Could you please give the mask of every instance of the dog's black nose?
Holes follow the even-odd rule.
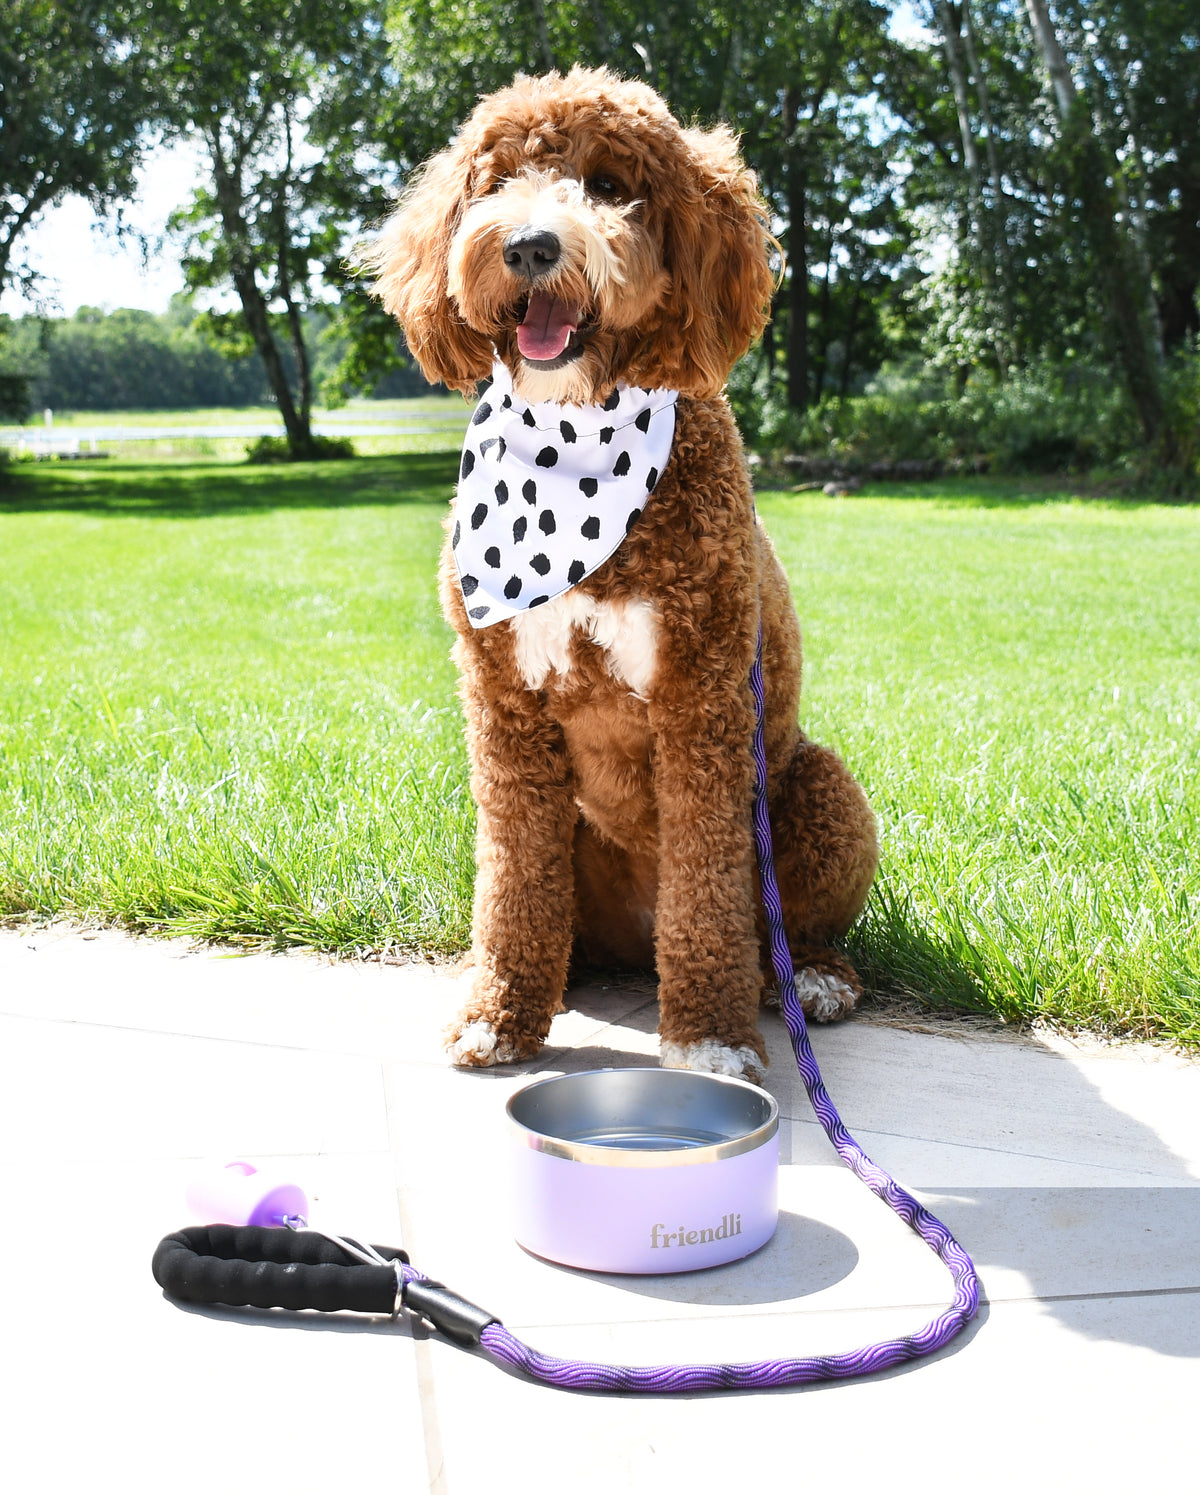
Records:
[[[561,255],[561,245],[557,236],[550,230],[529,226],[525,226],[514,231],[504,242],[503,253],[505,264],[515,273],[533,280],[553,269]]]

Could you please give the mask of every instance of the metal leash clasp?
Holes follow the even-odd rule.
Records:
[[[304,1216],[295,1214],[282,1216],[283,1226],[296,1233],[311,1233],[316,1234],[336,1245],[349,1255],[365,1265],[389,1267],[393,1270],[396,1286],[394,1301],[391,1316],[396,1319],[404,1306],[403,1299],[404,1284],[402,1259],[398,1257],[390,1259],[384,1257],[369,1244],[362,1245],[311,1225]]]

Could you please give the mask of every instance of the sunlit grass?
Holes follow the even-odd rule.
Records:
[[[763,498],[760,507],[792,577],[805,628],[808,660],[803,717],[810,734],[838,746],[867,786],[884,830],[884,860],[876,892],[852,944],[877,986],[959,1006],[987,1005],[1009,1019],[1045,1018],[1115,1031],[1200,1038],[1200,795],[1196,774],[1200,721],[1200,513],[1193,509],[1071,501],[1000,502],[987,490],[981,498]]]
[[[263,469],[183,468],[165,481],[161,467],[30,469],[2,517],[6,563],[0,593],[0,898],[4,907],[123,919],[208,936],[252,936],[352,949],[390,940],[447,950],[462,941],[469,906],[471,814],[446,630],[437,613],[433,583],[443,503],[456,463],[437,457]]]
[[[391,943],[447,952],[462,945],[469,919],[472,819],[447,631],[438,614],[433,575],[455,458],[437,454],[272,468],[102,463],[20,468],[0,497],[0,910],[105,918],[192,933],[364,950]],[[805,729],[839,749],[868,788],[883,826],[884,860],[876,892],[850,944],[876,991],[1003,1015],[1200,1043],[1200,794],[1195,777],[1200,714],[1200,511],[1076,501],[958,485],[915,496],[759,496],[760,509],[790,573],[806,633]]]

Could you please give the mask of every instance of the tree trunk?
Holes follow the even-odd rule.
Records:
[[[290,237],[288,227],[288,193],[292,175],[292,122],[290,113],[285,107],[286,170],[279,182],[276,200],[274,204],[277,234],[277,286],[285,305],[291,343],[296,366],[300,421],[304,428],[311,431],[312,386],[310,361],[304,335],[301,313],[292,293],[291,269],[289,263]]]
[[[1001,362],[1001,378],[1005,375],[1008,364],[1016,358],[1013,346],[1015,320],[1012,297],[1012,274],[1008,250],[1002,173],[986,75],[980,63],[977,36],[969,0],[960,0],[964,25],[963,40],[969,66],[974,80],[983,123],[987,165],[986,179],[991,200],[985,205],[991,240],[990,247],[994,269],[999,314],[1002,321],[1003,334],[997,349]]]
[[[824,260],[824,274],[820,291],[819,320],[820,334],[815,356],[810,355],[811,375],[811,400],[813,405],[819,405],[824,396],[833,318],[831,314],[833,257],[837,243],[837,230],[831,227],[825,247]]]
[[[1161,365],[1163,357],[1163,336],[1154,289],[1143,198],[1140,189],[1142,154],[1135,133],[1132,109],[1118,69],[1114,69],[1125,122],[1125,139],[1130,159],[1138,163],[1132,177],[1133,192],[1125,166],[1118,162],[1116,148],[1108,134],[1106,117],[1107,91],[1082,32],[1077,32],[1077,43],[1083,62],[1086,90],[1090,93],[1093,130],[1097,140],[1102,143],[1106,159],[1111,161],[1117,208],[1127,227],[1127,239],[1136,269],[1136,288],[1141,301],[1141,318],[1155,363]]]
[[[943,39],[943,48],[952,82],[963,152],[963,160],[973,205],[980,195],[981,175],[977,146],[970,118],[968,82],[958,21],[946,0],[938,0],[937,11]]]
[[[856,276],[845,336],[842,368],[839,383],[839,399],[845,400],[848,395],[853,352],[857,329],[858,318],[862,296],[862,278]]]
[[[537,41],[542,65],[546,71],[553,71],[557,66],[550,40],[548,28],[545,0],[531,0]]]
[[[789,271],[787,344],[786,349],[787,397],[790,408],[806,410],[810,402],[809,340],[809,284],[807,234],[807,198],[804,155],[800,149],[793,149],[789,157],[786,193],[788,218],[787,254]]]
[[[1106,160],[1106,153],[1093,127],[1086,101],[1077,92],[1048,10],[1046,0],[1026,0],[1030,21],[1051,85],[1061,127],[1064,155],[1080,205],[1093,268],[1107,314],[1110,336],[1148,446],[1155,446],[1165,435],[1168,461],[1173,453],[1172,433],[1164,431],[1165,413],[1158,363],[1152,349],[1152,332],[1145,324],[1137,288],[1136,259],[1127,235],[1117,221],[1113,185],[1117,163]]]
[[[593,30],[595,52],[600,62],[606,64],[610,61],[612,50],[607,23],[599,0],[588,0]]]
[[[721,91],[716,113],[718,119],[730,120],[733,116],[740,80],[743,52],[743,44],[741,26],[735,22],[729,41],[725,65],[723,70]]]
[[[804,411],[810,405],[808,228],[807,219],[807,162],[805,150],[798,140],[799,102],[790,88],[783,99],[783,124],[787,153],[785,163],[785,200],[788,225],[786,250],[789,275],[787,290],[788,321],[785,354],[787,403],[792,409]]]
[[[1077,95],[1069,67],[1055,31],[1046,0],[1026,0],[1027,9],[1037,44],[1050,81],[1060,121],[1065,122],[1070,114]]]
[[[270,322],[268,307],[255,275],[253,257],[245,251],[249,236],[243,215],[244,205],[240,183],[225,160],[219,138],[211,134],[209,138],[218,208],[231,259],[231,274],[247,325],[263,363],[284,424],[291,456],[303,459],[313,455],[313,444],[308,410],[300,412],[296,408]]]
[[[943,48],[951,78],[959,126],[970,213],[970,238],[978,248],[978,261],[989,321],[1000,321],[1000,298],[997,294],[995,240],[990,213],[983,189],[983,172],[970,111],[970,82],[960,16],[946,0],[938,0],[936,8],[943,39]],[[1002,378],[1008,361],[1006,339],[993,337],[993,346],[998,370]]]

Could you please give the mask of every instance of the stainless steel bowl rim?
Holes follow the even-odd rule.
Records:
[[[599,1069],[547,1077],[522,1087],[507,1102],[506,1111],[510,1124],[524,1145],[545,1155],[601,1167],[644,1168],[673,1168],[710,1163],[735,1158],[762,1147],[777,1134],[779,1118],[778,1104],[770,1093],[739,1078],[698,1071],[650,1070],[638,1066],[625,1069]],[[591,1144],[536,1131],[517,1119],[513,1112],[514,1103],[529,1092],[543,1086],[583,1080],[592,1075],[626,1074],[685,1074],[701,1082],[737,1087],[753,1094],[756,1099],[767,1102],[767,1120],[748,1133],[712,1144],[655,1150]]]

